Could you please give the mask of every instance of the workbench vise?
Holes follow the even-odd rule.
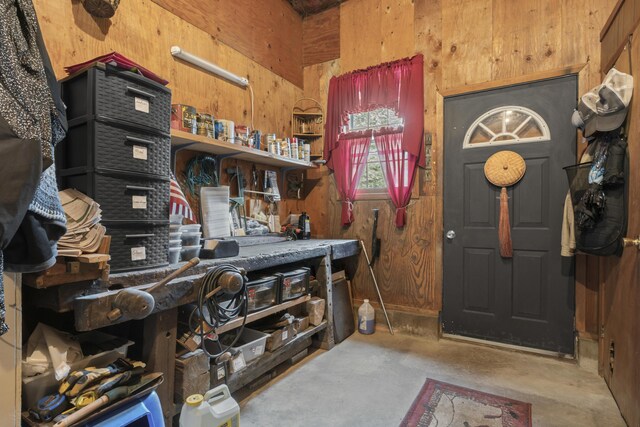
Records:
[[[166,286],[169,282],[183,273],[187,270],[199,264],[200,259],[196,257],[189,261],[183,266],[170,274],[146,290],[134,289],[123,289],[119,291],[114,300],[112,306],[112,310],[107,313],[107,318],[111,321],[122,320],[137,320],[144,319],[152,313],[155,307],[155,300],[153,293]]]

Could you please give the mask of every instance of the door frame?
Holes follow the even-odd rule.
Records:
[[[590,87],[591,82],[589,77],[596,81],[592,86],[597,85],[601,81],[600,71],[591,72],[589,63],[582,63],[545,71],[538,72],[510,78],[456,87],[437,91],[436,113],[438,144],[435,148],[435,164],[441,166],[436,168],[437,195],[435,199],[437,205],[435,210],[437,229],[435,246],[436,250],[435,258],[436,270],[435,282],[439,284],[436,289],[439,302],[438,317],[438,337],[445,337],[442,328],[442,315],[444,282],[443,278],[444,266],[444,166],[444,102],[445,98],[507,87],[520,84],[534,83],[539,81],[572,75],[577,76],[579,94],[586,92]],[[574,327],[577,341],[580,333],[577,328],[577,321],[578,305],[576,301],[574,312]],[[581,138],[578,130],[576,130],[577,161],[582,153],[579,145]],[[577,301],[577,295],[578,282],[574,274],[574,293]],[[485,344],[501,346],[498,342],[486,341]],[[574,349],[574,358],[576,355],[579,347],[576,342]],[[526,351],[532,350],[537,353],[536,349],[521,348]]]

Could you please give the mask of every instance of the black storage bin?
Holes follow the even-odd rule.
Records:
[[[285,273],[277,273],[280,277],[279,302],[281,303],[287,301],[292,300],[309,293],[310,273],[310,269],[306,267],[304,267]]]
[[[278,300],[278,292],[281,278],[278,276],[267,276],[248,282],[247,285],[248,304],[247,308],[249,313],[250,313],[262,310],[277,304]]]
[[[168,221],[155,223],[132,222],[128,223],[111,223],[104,220],[103,224],[107,230],[107,234],[111,236],[111,247],[110,251],[111,259],[109,263],[111,272],[117,272],[164,266],[168,265],[169,227]]]
[[[170,176],[170,152],[171,146],[170,137],[159,133],[151,133],[142,131],[138,128],[118,122],[103,122],[95,120],[89,120],[80,123],[70,128],[64,141],[56,146],[56,161],[58,170],[77,168],[93,169],[99,167],[124,171],[129,171],[164,176]]]
[[[97,170],[99,171],[68,175],[63,171],[60,175],[61,188],[74,188],[95,200],[101,207],[103,221],[121,221],[152,220],[167,221],[169,216],[170,182],[168,177],[160,177],[129,173],[125,174],[115,171]]]
[[[139,126],[161,131],[169,134],[170,130],[171,100],[171,93],[170,89],[142,76],[129,71],[125,71],[113,66],[101,64],[96,65],[62,80],[62,95],[67,108],[67,116],[70,126],[74,126],[79,122],[93,119],[114,120],[122,121]]]

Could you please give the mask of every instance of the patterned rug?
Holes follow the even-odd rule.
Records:
[[[446,383],[431,379],[427,379],[418,396],[414,401],[401,424],[401,427],[503,427],[531,427],[531,404]]]

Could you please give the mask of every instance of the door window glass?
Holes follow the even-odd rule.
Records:
[[[463,148],[474,148],[492,145],[500,145],[533,142],[549,141],[551,137],[548,126],[541,116],[534,111],[523,107],[515,106],[505,106],[490,110],[478,118],[469,128],[464,139]]]

